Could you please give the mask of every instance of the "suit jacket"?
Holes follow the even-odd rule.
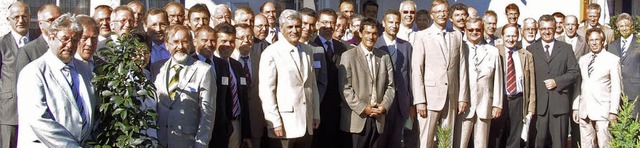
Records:
[[[622,85],[621,80],[620,58],[607,51],[603,50],[597,54],[595,60],[592,64],[593,70],[589,76],[588,72],[588,68],[593,58],[593,53],[591,52],[581,57],[579,61],[580,70],[582,68],[581,75],[582,79],[581,86],[581,95],[575,101],[572,108],[579,111],[580,118],[584,119],[588,118],[592,120],[608,120],[608,114],[618,114],[618,110],[620,105],[620,101]]]
[[[338,89],[339,84],[338,75],[338,69],[340,62],[341,54],[347,50],[347,46],[338,40],[331,39],[333,46],[333,56],[331,57],[326,56],[326,51],[320,38],[321,37],[316,37],[314,41],[309,43],[309,45],[322,48],[322,52],[324,56],[324,61],[326,62],[326,66],[322,65],[322,60],[316,60],[321,62],[321,67],[326,67],[326,75],[327,79],[326,86],[326,90],[322,91],[319,87],[323,97],[321,102],[327,101],[329,102],[323,103],[331,106],[333,111],[334,108],[336,111],[332,113],[338,114],[337,110],[340,103],[340,98],[339,92],[342,91]],[[314,50],[314,59],[319,55],[319,51]],[[319,79],[326,79],[324,78],[316,78]],[[322,70],[319,74],[323,73]]]
[[[320,47],[316,46],[311,46],[314,59],[313,63],[313,67],[315,70],[316,79],[320,98],[320,102],[322,102],[325,94],[327,90],[328,80],[328,75],[327,68],[328,70],[327,60],[325,57],[325,51],[323,47],[321,45]]]
[[[536,105],[536,87],[535,71],[534,62],[532,54],[528,51],[521,48],[517,50],[520,61],[520,65],[524,79],[523,88],[523,103],[521,111],[523,118],[530,112],[534,113]],[[497,46],[501,59],[504,68],[503,72],[505,80],[503,82],[505,83],[504,88],[506,91],[506,85],[507,61],[508,55],[505,54],[506,47],[503,45],[499,45],[501,46]],[[507,98],[505,92],[503,97]]]
[[[153,63],[151,73],[156,76],[154,80],[152,80],[157,88],[157,97],[158,103],[157,107],[158,117],[157,124],[159,128],[158,133],[158,140],[161,145],[169,147],[207,147],[209,142],[214,125],[216,101],[215,95],[217,91],[213,77],[211,66],[194,58],[190,58],[183,64],[184,68],[179,72],[180,77],[173,100],[169,97],[168,82],[173,77],[168,75],[172,65],[175,61],[170,58]]]
[[[404,40],[396,37],[395,53],[392,53],[385,42],[384,37],[380,36],[374,45],[374,48],[382,50],[388,53],[392,59],[395,54],[396,60],[394,64],[392,60],[394,76],[395,91],[395,95],[394,102],[392,107],[388,109],[390,114],[397,112],[402,119],[406,119],[409,115],[409,109],[412,104],[413,106],[413,96],[410,89],[411,87],[411,79],[410,75],[411,69],[410,65],[411,63],[411,55],[413,48],[410,42]]]
[[[242,64],[235,59],[229,58],[228,61],[230,63],[233,73],[235,77],[235,82],[237,85],[238,100],[240,104],[240,119],[235,119],[240,122],[241,129],[240,133],[242,138],[250,138],[251,133],[250,130],[251,129],[249,117],[250,117],[250,113],[248,107],[248,86],[247,79],[244,75],[244,70]],[[227,110],[229,119],[226,121],[231,122],[233,119],[233,113],[232,111],[234,107],[233,104],[233,99],[232,95],[229,95],[228,101],[229,103]],[[232,90],[230,87],[228,94],[233,94],[232,93]],[[237,128],[232,130],[238,130]]]
[[[607,45],[615,39],[614,32],[614,30],[606,26],[599,24],[600,27],[604,33],[606,38],[605,42],[604,40],[605,45]],[[583,37],[586,37],[586,32],[588,29],[588,24],[578,27],[577,34]]]
[[[18,51],[19,51],[15,40],[11,34],[10,32],[0,38],[0,79],[0,124],[5,125],[18,125],[17,106],[17,100],[16,89],[17,75],[20,74],[16,70]],[[31,41],[36,36],[30,33]]]
[[[585,54],[586,54],[589,52],[590,52],[587,46],[586,41],[584,37],[579,35],[574,36],[577,37],[576,47],[572,47],[573,50],[575,55],[576,59],[578,59]],[[558,41],[561,41],[566,43],[570,45],[572,45],[571,44],[565,41],[565,33],[557,38]]]
[[[463,117],[470,119],[477,115],[481,119],[492,119],[492,108],[498,108],[502,109],[503,95],[503,70],[498,49],[491,45],[485,43],[477,47],[478,53],[469,48],[467,43],[462,43],[463,55],[466,55],[468,71],[467,76],[469,79],[468,85],[464,86],[466,90],[470,90],[468,94],[464,95],[465,99],[469,101],[469,108],[464,113]],[[476,67],[470,65],[475,64],[473,56],[475,53],[479,61]],[[480,71],[476,71],[477,68]]]
[[[539,115],[545,115],[548,110],[550,114],[557,115],[569,113],[571,107],[570,103],[573,99],[571,95],[573,85],[577,80],[580,75],[580,70],[576,61],[571,45],[563,42],[554,41],[554,45],[550,54],[550,61],[547,63],[546,53],[543,47],[542,41],[538,41],[527,47],[527,50],[532,53],[534,61],[535,71],[535,78],[536,98],[537,108],[535,113]],[[544,81],[548,79],[553,79],[556,84],[556,88],[549,90],[546,87]]]
[[[30,42],[22,47],[21,50],[18,50],[18,54],[16,64],[16,72],[18,73],[29,63],[37,59],[47,52],[48,50],[48,45],[43,36],[41,36],[35,40],[31,42]]]
[[[640,94],[640,77],[640,43],[637,42],[637,39],[634,34],[633,40],[626,52],[625,56],[622,56],[621,45],[620,46],[621,41],[618,39],[610,43],[608,47],[608,51],[617,56],[620,57],[621,67],[623,86],[623,92],[627,95],[629,100],[635,100]],[[638,114],[638,109],[640,109],[640,103],[636,103],[636,106],[634,110],[635,113]]]
[[[465,89],[461,89],[461,86],[465,86],[467,81],[466,76],[466,71],[464,63],[466,59],[461,58],[461,34],[458,32],[447,32],[443,39],[442,31],[434,25],[417,33],[413,51],[411,68],[412,86],[414,100],[414,104],[426,103],[428,110],[439,111],[443,109],[446,102],[456,100],[463,101],[461,95],[467,93]]]
[[[274,138],[273,128],[282,126],[285,132],[284,138],[296,138],[304,136],[306,133],[313,134],[313,120],[320,120],[319,105],[319,96],[313,68],[312,67],[313,56],[311,46],[304,44],[298,44],[300,50],[285,40],[280,40],[269,46],[261,55],[259,78],[259,94],[267,124],[269,137]],[[299,57],[301,66],[297,67],[294,57]],[[298,50],[301,53],[297,54],[294,50]]]
[[[364,112],[365,108],[370,104],[372,99],[378,104],[388,110],[393,102],[395,95],[393,66],[391,63],[391,59],[386,52],[376,48],[372,49],[375,63],[374,71],[370,71],[365,54],[362,50],[362,45],[343,53],[339,69],[340,89],[344,91],[340,92],[344,99],[345,105],[342,106],[341,121],[347,121],[339,123],[341,130],[352,133],[362,133],[368,116]],[[379,133],[384,133],[385,115],[383,114],[375,119],[377,129]],[[375,72],[376,79],[371,78]],[[374,86],[375,92],[371,91]]]
[[[261,53],[267,48],[270,44],[264,40],[260,40],[260,39],[254,37],[254,43],[252,49],[252,51],[255,51],[260,54]]]
[[[22,74],[18,81],[18,97],[23,98],[18,101],[19,111],[21,113],[19,117],[19,128],[18,147],[79,147],[84,146],[84,142],[89,138],[94,122],[94,111],[97,107],[98,103],[94,94],[94,89],[91,83],[92,75],[87,65],[73,58],[70,62],[75,66],[73,67],[77,73],[77,93],[82,97],[84,110],[86,117],[84,121],[72,89],[66,79],[61,70],[64,65],[52,52],[48,52],[40,58],[27,65],[20,74]]]
[[[262,107],[262,102],[259,97],[258,91],[259,91],[258,87],[259,77],[259,71],[260,53],[262,53],[261,49],[256,50],[252,50],[249,54],[249,57],[251,65],[249,68],[251,72],[251,76],[250,81],[247,90],[248,113],[251,118],[249,118],[250,124],[251,138],[258,138],[263,137],[264,128],[266,127],[265,122],[264,115]],[[241,62],[245,62],[239,58],[235,59]],[[253,45],[254,49],[256,49],[256,44]]]

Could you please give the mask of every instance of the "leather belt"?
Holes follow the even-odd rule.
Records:
[[[518,93],[514,95],[509,95],[507,96],[507,100],[513,100],[519,98],[523,96],[523,95],[522,91],[521,93]]]

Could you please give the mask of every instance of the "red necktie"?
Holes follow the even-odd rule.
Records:
[[[516,91],[516,77],[514,64],[512,56],[513,51],[509,51],[508,54],[509,54],[507,58],[507,91],[509,95],[514,95],[514,94]]]

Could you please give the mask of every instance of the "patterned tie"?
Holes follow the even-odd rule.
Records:
[[[622,53],[622,57],[624,57],[626,53],[627,49],[625,48],[627,48],[627,44],[625,39],[621,39],[622,43],[621,49]]]
[[[512,56],[513,51],[509,51],[508,53],[507,62],[507,90],[508,94],[513,95],[516,91],[516,77],[514,64]]]
[[[233,118],[237,118],[240,114],[241,109],[240,106],[238,95],[238,90],[237,86],[236,79],[233,73],[233,70],[229,64],[229,71],[231,72],[230,77],[230,83],[232,96],[233,106],[232,112]]]
[[[549,49],[550,46],[549,45],[545,45],[544,47],[545,49],[547,62],[549,62],[550,58],[550,54]]]
[[[169,82],[168,89],[169,87],[169,92],[170,100],[173,100],[175,95],[179,79],[180,72],[183,68],[182,66],[176,65],[171,68],[175,71],[175,72],[173,76],[171,78]]]
[[[480,72],[480,68],[479,67],[480,61],[478,56],[478,52],[477,48],[479,48],[475,45],[474,45],[471,47],[474,52],[473,58],[474,60],[475,70],[478,74]]]
[[[252,81],[251,80],[251,75],[248,63],[249,59],[249,56],[245,56],[240,58],[244,61],[243,62],[244,66],[243,69],[245,73],[244,75],[246,79],[247,83],[247,86],[250,86]]]
[[[28,38],[25,36],[24,36],[20,38],[20,41],[18,41],[18,48],[20,48],[24,46],[25,44],[29,42]]]
[[[333,53],[333,49],[331,45],[332,45],[330,41],[326,41],[325,43],[327,47],[326,50],[326,58],[327,60],[331,60],[333,56],[334,52]]]
[[[588,75],[590,78],[590,75],[593,71],[594,70],[593,65],[594,61],[595,63],[596,54],[593,54],[592,57],[592,59],[588,65]]]

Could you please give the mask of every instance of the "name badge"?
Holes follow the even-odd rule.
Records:
[[[245,77],[241,77],[240,80],[240,84],[243,85],[247,85],[247,82]]]
[[[229,78],[227,77],[222,77],[221,80],[222,81],[221,84],[224,85],[229,85]]]
[[[313,63],[313,67],[316,68],[321,68],[321,61],[314,61]]]

